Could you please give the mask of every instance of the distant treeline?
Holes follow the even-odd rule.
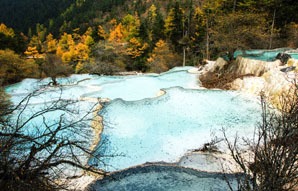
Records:
[[[161,72],[178,65],[198,65],[202,59],[211,59],[221,56],[233,61],[233,52],[238,49],[268,49],[280,47],[289,47],[296,48],[298,44],[298,3],[294,0],[175,0],[162,1],[154,0],[143,1],[139,0],[130,1],[120,0],[50,0],[46,1],[32,0],[0,0],[0,48],[3,59],[0,63],[6,66],[0,68],[0,77],[5,84],[14,82],[25,77],[43,77],[48,76],[39,70],[45,61],[45,57],[50,54],[59,57],[64,65],[71,67],[73,73],[112,74],[119,71],[129,70]],[[33,68],[28,73],[22,72],[22,77],[13,78],[8,82],[7,77],[15,69],[5,56],[16,54],[18,58],[31,63]]]

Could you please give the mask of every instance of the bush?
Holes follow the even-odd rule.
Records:
[[[280,105],[282,106],[279,111],[272,110],[263,95],[261,96],[262,114],[262,122],[258,125],[254,140],[250,140],[244,139],[248,150],[244,151],[239,147],[239,136],[235,140],[232,144],[226,137],[226,141],[233,157],[235,161],[241,168],[246,178],[239,179],[239,186],[240,190],[255,191],[255,190],[266,191],[289,191],[294,190],[298,185],[298,114],[298,85],[295,80],[291,91],[281,96],[280,101]],[[243,157],[247,151],[252,154],[252,158]]]

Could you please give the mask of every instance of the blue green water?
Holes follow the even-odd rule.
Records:
[[[243,96],[236,92],[212,90],[193,90],[174,87],[165,90],[166,94],[158,98],[144,99],[140,101],[125,101],[121,99],[114,100],[103,108],[99,114],[103,116],[105,129],[102,135],[102,142],[106,145],[98,149],[96,154],[107,156],[121,154],[121,156],[105,157],[100,161],[90,159],[89,164],[102,168],[108,171],[120,170],[133,166],[149,162],[163,161],[168,162],[175,162],[189,150],[199,148],[205,143],[210,141],[212,132],[218,132],[217,136],[223,136],[219,133],[222,128],[228,128],[233,132],[238,131],[240,135],[249,135],[254,127],[257,119],[259,119],[259,105],[257,101]]]
[[[95,98],[106,98],[113,99],[120,98],[128,101],[139,100],[146,98],[156,97],[161,89],[176,86],[187,88],[199,88],[196,74],[190,74],[186,71],[192,67],[178,68],[173,69],[168,72],[159,75],[155,74],[136,75],[128,76],[100,76],[83,74],[85,75],[73,75],[67,78],[59,78],[58,81],[61,87],[50,87],[46,85],[51,81],[47,78],[42,80],[32,79],[26,79],[19,83],[5,87],[6,92],[10,94],[13,102],[16,103],[20,102],[26,95],[36,90],[43,89],[44,94],[32,100],[32,103],[42,103],[50,100],[54,100],[59,98],[66,99],[77,99],[86,97]]]
[[[279,53],[284,53],[284,52],[288,54],[294,59],[298,59],[298,54],[290,51],[294,49],[288,48],[279,48],[281,49],[265,50],[260,49],[244,50],[238,50],[234,52],[234,57],[240,56],[256,60],[267,61],[274,61],[276,57]]]
[[[19,83],[6,87],[6,92],[10,94],[13,103],[17,104],[28,94],[38,90],[42,92],[39,96],[33,97],[29,103],[33,108],[30,112],[37,112],[38,108],[60,98],[67,100],[82,100],[82,98],[108,98],[112,101],[105,105],[99,113],[103,118],[104,128],[99,145],[95,153],[101,156],[100,161],[92,159],[88,160],[90,165],[110,171],[119,170],[147,162],[163,161],[168,162],[175,162],[189,150],[198,148],[211,140],[213,136],[222,136],[220,128],[230,128],[232,137],[237,131],[241,135],[248,135],[253,132],[256,123],[259,119],[260,108],[257,99],[245,96],[237,92],[216,90],[199,90],[198,76],[187,72],[190,67],[182,68],[180,67],[159,75],[153,74],[126,76],[113,76],[73,75],[67,78],[60,78],[61,87],[48,87],[49,79],[38,80],[34,79],[26,79]],[[87,112],[91,104],[87,101],[79,101],[80,105],[76,109]],[[59,118],[59,112],[45,117],[49,121]],[[35,124],[42,124],[44,118],[38,118]],[[157,97],[162,89],[166,92],[163,96]]]

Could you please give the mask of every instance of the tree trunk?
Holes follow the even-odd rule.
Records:
[[[52,80],[53,86],[57,86],[58,84],[56,77],[52,77]]]
[[[206,19],[207,23],[206,21],[206,59],[209,60],[210,58],[210,57],[209,53],[210,55],[209,50],[209,25],[208,16]]]
[[[186,49],[184,45],[183,50],[183,68],[185,66],[186,60]]]
[[[236,6],[237,0],[234,0],[233,5],[233,12],[235,12],[236,8]]]
[[[269,49],[272,49],[272,45],[274,30],[275,21],[276,13],[276,9],[274,9],[273,19],[271,27],[270,39],[269,44]]]

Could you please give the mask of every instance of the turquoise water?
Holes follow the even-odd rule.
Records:
[[[108,171],[120,170],[133,166],[149,162],[163,161],[168,162],[175,162],[189,150],[199,148],[205,143],[211,141],[211,132],[219,132],[223,127],[228,128],[234,132],[238,131],[242,135],[249,135],[254,127],[257,119],[259,119],[259,105],[257,101],[242,96],[236,92],[209,90],[193,90],[176,87],[166,89],[166,94],[160,97],[151,99],[146,99],[139,101],[125,101],[121,99],[114,100],[103,108],[99,114],[103,116],[105,129],[102,135],[102,142],[105,146],[98,149],[97,154],[104,156],[108,156],[120,154],[122,156],[104,157],[102,161],[90,160],[89,164],[103,168]],[[222,133],[217,134],[222,137]]]
[[[281,48],[279,49],[267,50],[257,49],[249,50],[241,51],[243,50],[238,50],[234,52],[234,56],[235,58],[238,56],[243,56],[243,57],[257,60],[268,61],[274,61],[278,53],[282,53],[285,52],[291,56],[292,58],[297,59],[298,59],[298,53],[291,53],[290,51],[294,49],[286,48]],[[288,51],[290,52],[287,52]]]
[[[175,86],[178,86],[186,88],[199,88],[196,74],[190,74],[186,71],[192,67],[188,67],[180,68],[178,67],[160,75],[154,74],[127,76],[100,76],[83,74],[85,75],[73,75],[67,78],[59,78],[58,82],[63,86],[59,87],[52,87],[46,86],[51,80],[47,78],[42,80],[30,79],[26,79],[19,83],[9,86],[5,88],[6,92],[10,94],[14,103],[18,103],[31,92],[42,89],[45,93],[38,97],[33,98],[31,103],[41,103],[58,99],[59,98],[65,99],[94,98],[106,98],[113,99],[120,98],[128,101],[139,100],[146,98],[156,97],[162,88],[167,88]]]
[[[162,88],[167,88],[175,86],[178,86],[186,88],[198,88],[196,75],[187,73],[186,69],[182,70],[180,67],[180,71],[177,69],[175,69],[170,72],[164,73],[160,75],[156,75],[152,74],[136,76],[129,76],[117,78],[113,81],[109,81],[108,83],[100,84],[102,90],[100,91],[89,93],[84,94],[83,96],[88,97],[97,97],[113,99],[119,98],[123,99],[127,101],[140,100],[145,98],[149,98],[156,97]]]
[[[99,115],[103,116],[104,124],[104,130],[101,136],[101,141],[95,153],[102,156],[99,162],[91,157],[88,164],[110,171],[119,170],[147,162],[163,161],[168,162],[175,162],[189,150],[199,148],[205,143],[210,141],[214,135],[222,137],[222,133],[218,130],[222,128],[230,128],[232,137],[236,131],[241,135],[250,135],[259,119],[260,107],[256,98],[246,97],[237,92],[216,90],[199,90],[198,76],[187,72],[191,67],[180,67],[159,75],[153,74],[126,76],[115,76],[73,75],[67,78],[58,79],[62,85],[58,87],[48,87],[49,79],[38,80],[34,79],[26,79],[19,83],[6,87],[6,92],[10,94],[13,103],[17,104],[30,93],[38,90],[43,93],[30,99],[29,105],[32,106],[31,112],[36,112],[39,108],[60,98],[67,100],[82,100],[82,98],[108,98],[113,100],[104,106]],[[86,101],[80,101],[76,109],[86,112],[93,103]],[[58,118],[60,113],[56,113],[45,117],[49,122]],[[38,118],[33,123],[41,124],[43,118]],[[162,89],[166,92],[163,96],[157,97]]]

